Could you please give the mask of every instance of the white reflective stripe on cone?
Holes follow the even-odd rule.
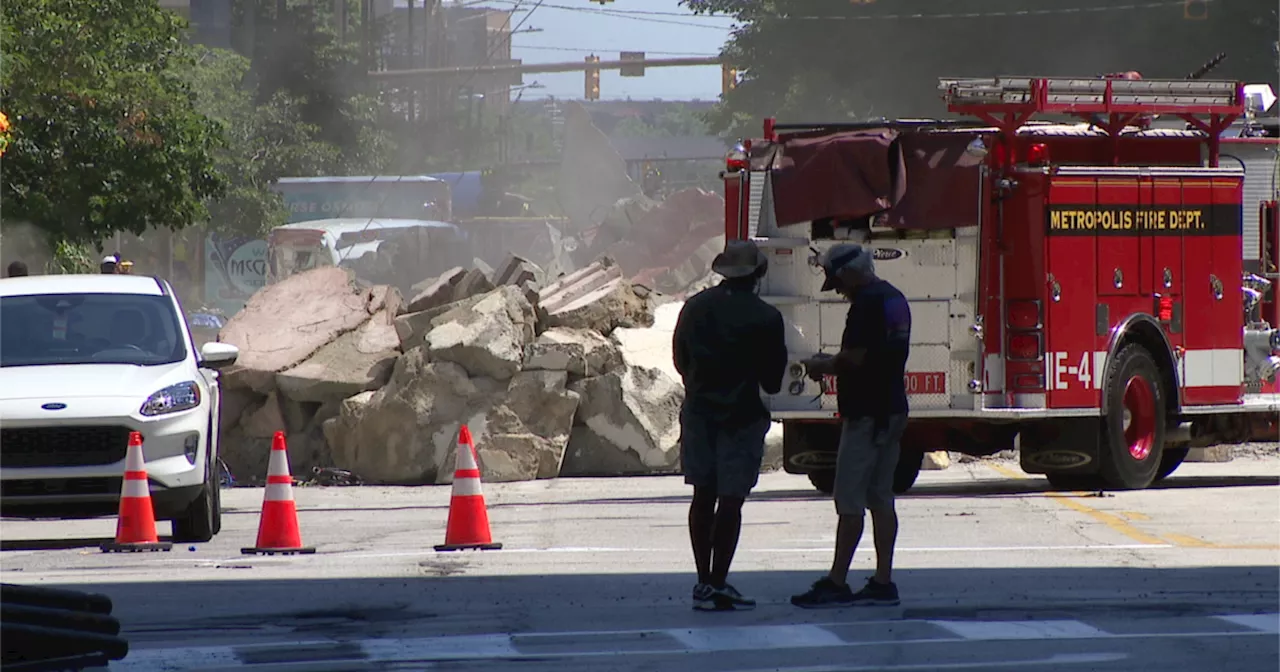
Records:
[[[289,475],[287,456],[287,452],[282,450],[272,450],[269,460],[268,476],[284,476]]]
[[[123,482],[122,493],[122,497],[131,498],[140,498],[149,497],[149,488],[147,480],[137,479],[125,479]]]
[[[459,442],[457,446],[458,455],[456,463],[456,469],[461,470],[467,470],[478,469],[472,446]]]
[[[467,478],[455,479],[453,485],[452,495],[457,496],[473,496],[482,495],[480,478],[468,477]]]
[[[135,448],[131,447],[127,450],[125,471],[143,471],[145,462],[142,448],[140,446]]]
[[[285,483],[270,483],[265,486],[264,501],[289,501],[293,500],[292,485]]]

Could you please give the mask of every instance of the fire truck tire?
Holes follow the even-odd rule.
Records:
[[[1095,491],[1102,488],[1103,482],[1100,476],[1096,474],[1081,474],[1057,472],[1052,472],[1045,474],[1052,489],[1056,491]]]
[[[807,475],[811,484],[820,492],[826,495],[830,495],[834,493],[835,469],[822,469],[824,470],[811,471]]]
[[[894,493],[900,495],[906,493],[914,484],[917,479],[923,464],[923,452],[902,452],[894,473],[893,486]],[[807,475],[811,483],[819,492],[829,495],[834,492],[835,469],[822,469],[809,472]]]
[[[1155,480],[1159,481],[1171,475],[1183,462],[1188,455],[1190,448],[1186,445],[1172,448],[1167,447],[1164,451],[1159,470]]]
[[[1162,462],[1166,428],[1166,403],[1159,370],[1151,354],[1142,345],[1132,344],[1123,348],[1109,366],[1103,390],[1108,411],[1102,419],[1102,444],[1100,472],[1106,484],[1112,488],[1129,490],[1146,488],[1157,479]]]

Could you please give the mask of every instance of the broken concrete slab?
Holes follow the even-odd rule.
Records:
[[[946,451],[935,451],[925,453],[923,457],[921,470],[944,470],[950,467],[951,463],[950,454]]]
[[[557,326],[595,330],[606,336],[618,327],[644,327],[653,325],[653,317],[646,301],[636,294],[629,282],[622,277],[621,269],[608,257],[560,279],[540,291],[538,307],[540,320],[548,327]]]
[[[488,293],[494,289],[494,285],[488,276],[482,270],[474,268],[467,271],[455,286],[452,298],[453,302],[464,300],[473,296]]]
[[[503,286],[486,294],[472,306],[453,310],[438,317],[425,337],[426,346],[431,352],[432,358],[457,363],[472,375],[508,380],[520,370],[523,362],[525,346],[533,341],[536,319],[533,309],[517,287]]]
[[[508,254],[493,276],[495,286],[514,285],[518,286],[529,283],[535,288],[540,287],[544,280],[543,270],[527,259],[514,254]]]
[[[426,484],[452,481],[458,428],[462,422],[475,430],[481,429],[492,405],[508,387],[507,383],[481,377],[471,378],[460,365],[445,361],[433,361],[425,346],[412,349],[398,359],[390,381],[378,391],[356,396],[343,402],[339,418],[324,430],[330,438],[335,466],[356,473],[370,484]]]
[[[576,377],[596,376],[613,370],[622,365],[623,361],[618,346],[594,330],[554,327],[545,331],[532,343],[526,346],[523,367],[526,371],[531,370],[565,371]]]
[[[237,363],[221,377],[224,388],[248,388],[264,395],[273,390],[276,373],[299,364],[329,342],[364,323],[369,317],[369,291],[359,289],[348,272],[335,266],[298,273],[255,293],[243,309],[229,320],[220,333],[220,340],[237,346],[241,350]]]
[[[670,473],[678,467],[679,411],[684,397],[682,387],[660,370],[641,367],[625,367],[603,375],[583,379],[570,384],[569,388],[581,396],[576,423],[561,472],[561,476],[592,476]]]
[[[438,276],[413,286],[415,293],[406,306],[406,313],[415,313],[423,311],[452,302],[456,287],[466,274],[466,270],[461,267],[455,267]]]
[[[566,389],[567,373],[560,371],[523,371],[513,377],[503,399],[492,407],[484,425],[475,436],[484,479],[491,481],[508,481],[553,478],[559,476],[579,401],[579,395]]]

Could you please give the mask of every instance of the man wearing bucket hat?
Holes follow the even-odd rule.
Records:
[[[834,492],[838,521],[833,564],[829,574],[813,584],[808,592],[792,597],[792,604],[806,608],[824,608],[860,605],[898,605],[900,597],[891,577],[893,553],[898,527],[892,484],[900,450],[899,442],[906,425],[908,408],[904,382],[911,327],[909,302],[897,288],[876,276],[870,250],[852,242],[834,245],[820,259],[826,278],[822,291],[836,290],[850,302],[840,352],[834,356],[819,356],[804,361],[809,377],[819,379],[825,375],[836,375],[838,408],[842,420]],[[864,529],[864,512],[870,509],[877,562],[875,575],[856,593],[850,588],[846,577]]]
[[[690,536],[698,577],[693,593],[694,609],[706,611],[749,609],[756,605],[726,581],[741,530],[741,507],[758,481],[770,417],[759,392],[779,393],[788,359],[783,319],[779,311],[756,296],[756,286],[767,270],[767,259],[752,241],[728,241],[725,250],[713,260],[712,269],[725,278],[721,283],[689,298],[682,309],[673,336],[674,363],[685,384],[685,399],[681,411],[681,463],[686,482],[695,488],[689,512]]]

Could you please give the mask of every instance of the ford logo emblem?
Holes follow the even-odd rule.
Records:
[[[51,411],[62,410],[66,408],[66,404],[62,403],[54,402],[46,403],[41,406],[42,409]]]

